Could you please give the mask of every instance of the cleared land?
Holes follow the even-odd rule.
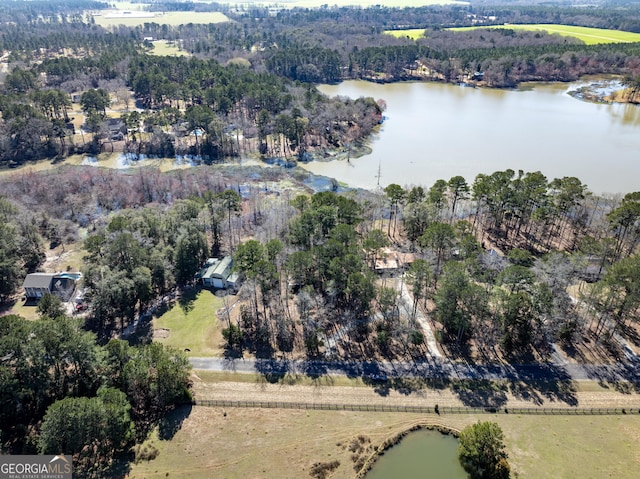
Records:
[[[555,24],[506,24],[497,26],[474,27],[452,28],[451,30],[459,31],[475,29],[498,28],[506,28],[516,30],[526,30],[533,31],[542,30],[552,34],[558,34],[577,38],[589,45],[595,44],[616,43],[625,43],[640,42],[640,34],[636,33],[622,31],[584,27]]]
[[[164,24],[174,26],[191,23],[196,24],[220,23],[230,21],[222,12],[172,12],[158,13],[153,17],[136,17],[132,15],[132,17],[108,17],[108,15],[116,14],[116,12],[104,10],[100,16],[94,16],[95,23],[106,28],[119,25],[132,26],[138,26],[147,23],[151,23]]]
[[[190,54],[188,52],[179,49],[175,43],[170,43],[165,40],[159,40],[153,42],[153,49],[149,53],[153,55],[162,56],[187,56]]]
[[[181,350],[190,350],[187,355],[202,356],[214,356],[222,354],[219,345],[222,341],[216,318],[216,311],[225,305],[222,298],[216,296],[208,290],[192,290],[175,303],[171,309],[158,318],[153,319],[154,339],[165,344]]]
[[[329,4],[340,7],[349,6],[355,6],[368,7],[378,5],[383,5],[386,7],[417,7],[429,5],[462,4],[468,4],[468,2],[464,2],[449,0],[388,0],[381,2],[378,0],[334,0]],[[294,0],[290,2],[277,3],[280,5],[284,4],[288,7],[305,7],[309,8],[320,7],[328,2],[321,0]]]
[[[243,408],[210,408],[197,406],[183,410],[175,415],[175,422],[182,426],[171,440],[160,440],[157,434],[146,442],[159,450],[158,458],[149,462],[143,461],[133,466],[129,478],[165,477],[168,472],[172,478],[296,478],[310,477],[311,464],[337,460],[341,464],[330,477],[335,479],[355,477],[354,460],[360,461],[368,457],[380,443],[417,424],[437,424],[459,430],[478,420],[494,420],[503,428],[513,471],[520,477],[535,479],[555,477],[589,479],[600,479],[604,477],[635,478],[640,461],[640,416],[527,416],[500,414],[496,415],[423,415],[403,413],[379,413]],[[343,401],[347,398],[359,403],[417,400],[424,403],[438,402],[441,406],[454,399],[449,392],[429,390],[424,395],[395,393],[386,396],[364,387],[293,386],[267,383],[261,381],[240,383],[222,382],[198,372],[194,378],[196,397],[204,397],[214,391],[249,400],[259,397],[272,397],[282,401],[315,397],[318,402]],[[600,390],[580,392],[585,397],[595,395],[607,403],[613,396]],[[633,398],[638,396],[617,394],[621,398]],[[354,444],[360,444],[355,452],[350,450]]]
[[[424,37],[424,29],[407,29],[405,30],[388,30],[383,32],[386,34],[391,35],[397,38],[401,38],[407,37],[413,40],[416,40],[420,38]]]

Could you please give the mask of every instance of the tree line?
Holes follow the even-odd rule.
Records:
[[[0,317],[0,433],[3,453],[24,454],[58,454],[62,451],[73,456],[74,477],[106,477],[136,442],[142,442],[155,426],[162,423],[165,414],[177,405],[190,402],[189,383],[189,364],[184,354],[157,343],[135,346],[115,339],[100,347],[94,335],[82,329],[82,320],[66,317],[58,297],[45,295],[39,307],[40,319],[29,321],[14,315]]]
[[[635,31],[629,21],[638,23],[637,12],[631,8],[625,12],[625,21],[621,21],[620,13],[604,9],[568,11],[560,9],[503,7],[492,10],[487,7],[431,7],[412,9],[391,9],[382,7],[366,9],[337,8],[333,9],[280,11],[275,18],[236,17],[237,23],[210,25],[187,25],[171,30],[152,24],[141,27],[146,34],[179,41],[182,48],[190,52],[224,61],[234,58],[246,58],[256,67],[264,65],[269,71],[298,81],[333,82],[352,77],[388,81],[425,78],[434,80],[461,81],[476,72],[484,72],[486,84],[493,87],[511,87],[523,81],[571,81],[584,74],[607,73],[637,75],[638,46],[621,44],[588,46],[575,39],[539,32],[518,32],[508,28],[475,32],[460,32],[447,30],[442,27],[518,23],[554,22]],[[425,29],[425,38],[416,41],[384,35],[382,31],[398,27]],[[428,74],[417,75],[413,65],[419,61],[428,66]]]

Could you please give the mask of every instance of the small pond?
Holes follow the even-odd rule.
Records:
[[[422,429],[406,435],[400,443],[386,451],[384,455],[379,458],[367,474],[365,479],[467,479],[468,477],[458,460],[457,453],[458,440],[452,436],[444,435],[437,431]]]

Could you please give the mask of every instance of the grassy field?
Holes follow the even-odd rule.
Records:
[[[356,387],[371,388],[371,386],[364,383],[360,377],[335,376],[325,375],[314,378],[304,374],[294,375],[288,373],[280,378],[271,377],[271,381],[275,381],[282,386],[292,385],[320,387]],[[260,385],[266,380],[264,374],[254,373],[240,373],[228,371],[213,371],[197,370],[197,377],[206,383],[216,383],[225,382],[255,384]]]
[[[405,30],[388,30],[383,33],[391,35],[397,38],[403,37],[407,37],[413,40],[416,40],[424,36],[424,29],[409,29]]]
[[[461,32],[463,30],[483,28],[505,28],[517,30],[528,30],[530,31],[543,30],[549,33],[578,38],[587,44],[623,43],[636,42],[640,42],[640,34],[616,30],[612,30],[554,24],[508,24],[503,26],[452,28]]]
[[[183,421],[181,428],[171,440],[159,440],[157,434],[147,442],[159,450],[158,458],[149,462],[144,461],[132,466],[130,479],[165,477],[178,478],[287,478],[296,479],[308,477],[311,464],[318,462],[340,461],[340,465],[330,477],[334,479],[345,479],[355,477],[352,454],[346,446],[361,434],[366,438],[364,442],[373,446],[419,423],[444,425],[458,430],[478,420],[494,420],[503,428],[514,477],[533,479],[559,478],[568,479],[635,478],[640,461],[640,416],[548,416],[486,415],[425,416],[403,413],[377,413],[260,409],[194,407],[191,411],[183,410],[177,421]],[[365,456],[373,449],[368,447]]]
[[[468,4],[468,2],[448,0],[387,0],[382,2],[379,0],[335,0],[328,2],[325,0],[292,0],[281,2],[271,2],[280,5],[285,5],[289,7],[299,7],[314,8],[329,4],[328,5],[341,7],[346,6],[355,6],[368,7],[378,5],[383,5],[386,7],[395,7],[399,8],[406,7],[417,7],[431,5],[460,4]]]
[[[83,259],[86,253],[83,248],[83,240],[81,239],[74,243],[64,245],[64,249],[61,245],[53,249],[49,249],[46,253],[47,259],[44,265],[45,270],[50,271],[80,271],[84,265]],[[80,238],[86,237],[86,230],[80,229]]]
[[[191,23],[196,24],[201,24],[220,23],[230,21],[222,12],[168,12],[160,14],[156,14],[153,18],[146,17],[140,18],[109,18],[105,16],[116,12],[104,10],[100,16],[94,16],[95,23],[106,28],[119,25],[132,26],[138,26],[147,23],[151,23],[164,24],[174,26]]]
[[[158,341],[182,350],[189,348],[188,355],[197,356],[212,356],[222,354],[219,345],[223,342],[217,326],[216,311],[224,306],[224,302],[222,298],[216,296],[208,290],[194,290],[191,294],[187,294],[168,311],[160,317],[153,320],[153,330],[168,330],[168,336],[164,338],[159,338]]]
[[[188,52],[183,50],[179,50],[178,46],[174,43],[170,43],[165,40],[159,40],[153,42],[153,49],[149,53],[153,55],[164,56],[189,56]]]

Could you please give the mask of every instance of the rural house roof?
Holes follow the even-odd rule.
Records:
[[[196,278],[208,279],[215,278],[226,280],[230,273],[231,267],[233,263],[233,259],[231,256],[227,256],[220,260],[212,258],[208,260],[200,272],[196,274]]]
[[[48,289],[55,274],[53,273],[32,273],[27,275],[25,279],[23,284],[23,288],[44,288]]]
[[[229,272],[227,271],[231,266],[233,261],[231,256],[226,256],[223,260],[219,262],[215,268],[211,273],[211,276],[221,278]]]

